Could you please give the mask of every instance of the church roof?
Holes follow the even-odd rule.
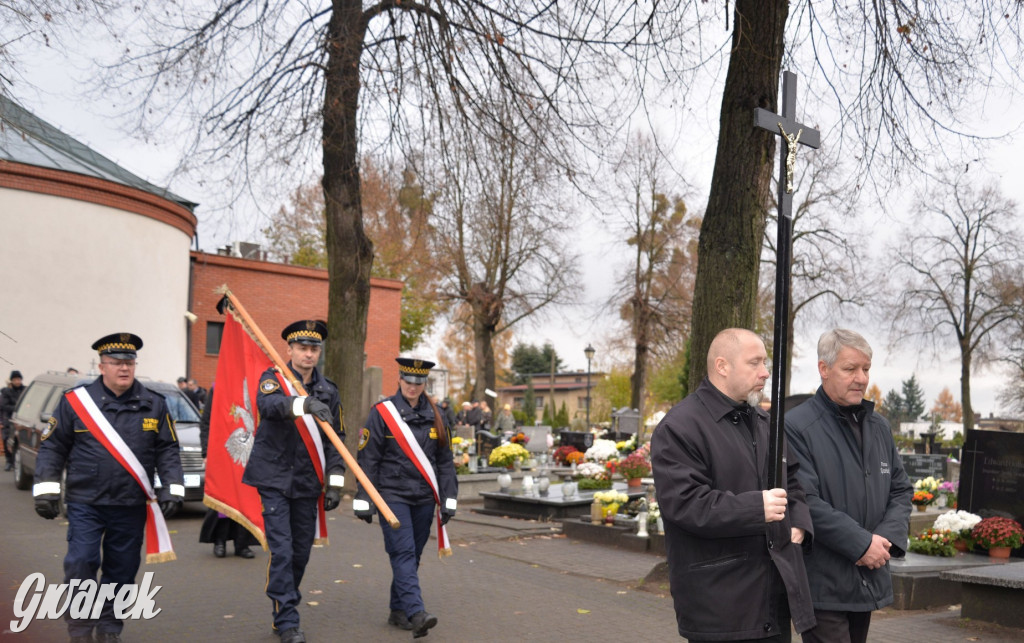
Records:
[[[98,178],[138,189],[179,204],[193,212],[197,204],[141,178],[34,115],[4,95],[0,94],[0,159],[23,164],[63,171]]]

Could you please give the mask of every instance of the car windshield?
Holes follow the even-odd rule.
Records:
[[[200,418],[197,412],[190,402],[178,391],[169,392],[164,390],[158,390],[159,393],[164,396],[172,419],[176,422],[193,422],[198,423]]]

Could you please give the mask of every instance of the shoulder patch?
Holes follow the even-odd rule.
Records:
[[[159,420],[156,418],[152,418],[146,417],[142,419],[142,431],[150,431],[157,432],[158,430]]]
[[[280,388],[279,382],[275,379],[266,379],[261,382],[260,387],[260,391],[265,394],[269,394],[272,393]]]
[[[368,443],[370,435],[369,429],[364,427],[360,432],[360,439],[358,445],[358,450],[362,450]]]
[[[431,428],[429,434],[429,439],[437,440],[438,438],[438,434],[435,426],[431,426]]]
[[[56,416],[51,416],[48,422],[41,435],[41,440],[45,441],[52,433],[58,425],[58,421]]]

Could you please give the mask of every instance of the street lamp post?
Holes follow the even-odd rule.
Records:
[[[588,346],[584,350],[587,361],[587,380],[586,403],[586,428],[588,432],[591,428],[590,421],[591,395],[591,381],[590,377],[591,373],[591,362],[595,354],[595,350],[588,342]]]

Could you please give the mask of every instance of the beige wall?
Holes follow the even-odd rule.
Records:
[[[0,358],[0,379],[6,380],[11,368],[21,369],[27,380],[46,370],[64,370],[71,365],[86,373],[97,356],[89,346],[104,334],[125,331],[141,335],[145,345],[139,354],[138,376],[171,381],[185,372],[186,322],[184,315],[188,299],[190,237],[179,228],[150,217],[104,205],[29,191],[0,188]]]

